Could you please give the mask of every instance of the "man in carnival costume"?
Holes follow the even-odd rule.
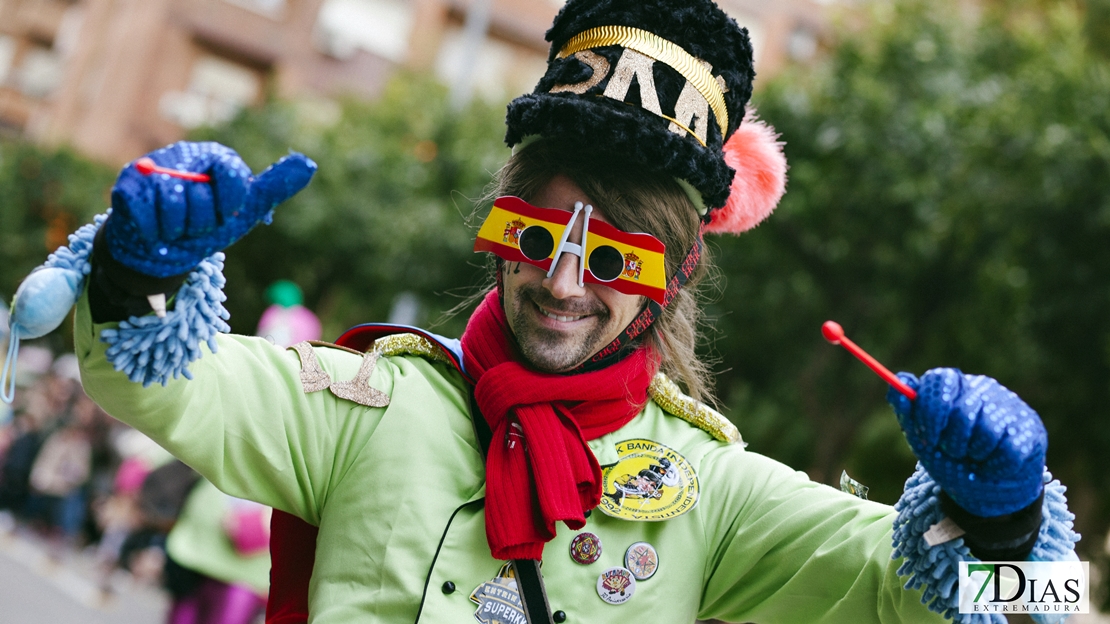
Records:
[[[693,354],[698,309],[694,289],[708,266],[702,234],[745,232],[769,214],[784,190],[786,166],[772,130],[745,115],[754,75],[748,34],[709,0],[569,0],[547,35],[552,45],[547,72],[534,90],[509,104],[507,141],[515,152],[496,180],[498,196],[476,239],[476,250],[495,254],[497,286],[481,301],[460,341],[377,325],[355,327],[335,345],[299,343],[286,351],[260,338],[223,335],[220,253],[309,181],[316,165],[294,153],[256,177],[228,147],[176,143],[124,168],[114,189],[112,214],[83,230],[46,266],[83,273],[92,255],[90,284],[77,303],[76,342],[85,388],[108,412],[144,431],[228,493],[272,506],[276,511],[270,621],[503,622],[692,621],[697,618],[742,622],[916,622],[999,617],[956,613],[955,577],[961,560],[1074,559],[1074,535],[1059,486],[1045,472],[1046,435],[1036,412],[992,379],[941,369],[902,377],[919,395],[913,402],[894,392],[889,398],[920,465],[897,509],[849,496],[746,449],[732,424],[697,400],[707,395],[706,373]],[[926,534],[944,519],[957,523],[965,537],[939,541]]]

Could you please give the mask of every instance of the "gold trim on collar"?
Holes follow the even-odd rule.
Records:
[[[716,439],[723,442],[744,444],[741,435],[735,425],[718,412],[682,393],[678,386],[664,374],[660,372],[655,375],[648,389],[649,395],[654,402],[666,412],[684,420],[706,431]]]
[[[709,104],[715,115],[723,137],[727,135],[728,115],[721,85],[703,63],[679,46],[648,31],[626,26],[603,26],[590,29],[572,37],[558,53],[557,58],[563,58],[583,50],[613,45],[619,45],[643,54],[676,70],[699,91]]]

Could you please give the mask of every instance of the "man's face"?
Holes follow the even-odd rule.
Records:
[[[616,338],[643,308],[644,297],[624,294],[604,285],[578,284],[578,264],[582,259],[571,253],[562,253],[553,276],[549,278],[544,270],[526,263],[505,262],[503,281],[505,314],[525,358],[536,369],[547,372],[566,372],[584,362]],[[555,177],[531,202],[538,206],[573,211],[575,202],[593,203],[573,181],[562,175]],[[575,221],[569,241],[580,241],[583,220],[581,216]],[[607,222],[603,213],[595,206],[591,218]]]

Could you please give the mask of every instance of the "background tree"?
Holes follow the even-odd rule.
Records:
[[[107,207],[109,199],[109,189],[115,174],[113,168],[90,162],[68,150],[46,150],[18,141],[0,140],[0,297],[8,306],[21,280],[59,246],[67,244],[67,235]],[[71,327],[66,323],[63,329],[42,340],[58,351],[71,343]]]
[[[720,242],[718,253],[727,286],[713,305],[715,348],[723,360],[718,388],[731,415],[754,448],[806,469],[817,479],[833,484],[843,468],[872,487],[873,498],[893,503],[914,461],[882,396],[886,387],[845,353],[824,343],[819,324],[830,317],[892,369],[917,372],[941,365],[994,376],[1025,398],[1044,418],[1050,435],[1049,466],[1067,485],[1087,558],[1104,559],[1101,548],[1109,519],[1107,469],[1101,459],[1110,443],[1106,406],[1110,387],[1110,67],[1091,42],[1101,32],[1075,4],[1008,2],[987,5],[972,21],[957,2],[875,3],[836,34],[825,63],[779,75],[757,95],[758,110],[782,133],[791,167],[788,192],[774,217],[750,234]]]
[[[306,304],[321,316],[329,340],[356,323],[386,320],[397,297],[404,293],[420,302],[419,324],[434,322],[482,283],[482,258],[472,253],[472,232],[465,225],[491,176],[509,156],[503,142],[503,109],[477,102],[458,114],[450,109],[445,89],[427,77],[403,75],[392,81],[380,100],[370,103],[349,100],[336,107],[314,103],[272,103],[259,111],[248,111],[229,126],[201,131],[191,138],[217,141],[234,147],[256,172],[294,148],[318,162],[319,170],[310,186],[279,208],[272,226],[257,228],[228,254],[226,273],[230,286],[228,303],[233,331],[250,334],[265,305],[264,288],[276,279],[292,279],[304,289]],[[436,330],[455,335],[461,333],[466,315],[444,321]]]

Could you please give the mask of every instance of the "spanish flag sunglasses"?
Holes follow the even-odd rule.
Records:
[[[609,224],[590,218],[593,206],[576,203],[574,211],[532,206],[520,198],[507,196],[496,199],[490,213],[479,230],[474,247],[475,252],[490,252],[510,262],[525,262],[546,270],[549,277],[553,274],[562,253],[570,253],[580,258],[578,280],[580,286],[589,283],[605,285],[625,294],[645,296],[662,304],[665,295],[666,279],[664,259],[665,245],[650,234],[624,232]],[[584,221],[579,242],[569,241],[574,224],[580,216]]]

